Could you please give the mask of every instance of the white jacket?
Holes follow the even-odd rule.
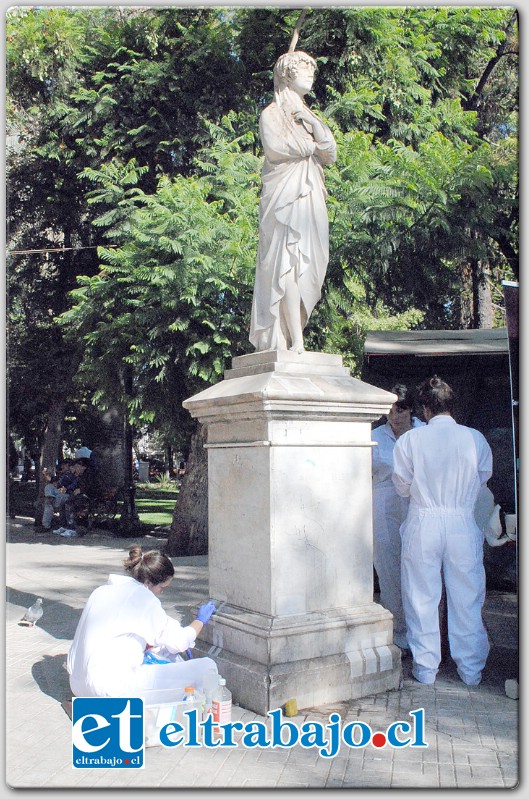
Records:
[[[146,646],[163,646],[172,653],[181,652],[193,646],[197,635],[193,627],[184,627],[176,620],[166,614],[158,597],[145,586],[130,576],[111,574],[106,584],[95,589],[89,598],[78,625],[68,656],[67,664],[72,692],[77,696],[119,696],[134,695],[136,691],[138,672],[143,662]]]
[[[372,465],[373,489],[380,487],[384,482],[393,489],[392,477],[393,467],[393,451],[397,440],[389,422],[375,428],[372,432],[372,440],[378,444],[372,450]],[[426,424],[416,417],[412,417],[412,428],[420,427]]]
[[[411,505],[419,509],[463,509],[473,513],[476,500],[481,487],[488,481],[492,474],[492,452],[484,436],[478,430],[458,424],[450,415],[437,415],[431,419],[427,425],[407,432],[398,439],[394,449],[392,478],[397,492],[402,496],[410,496]]]

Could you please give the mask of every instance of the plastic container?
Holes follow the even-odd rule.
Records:
[[[189,720],[185,713],[196,707],[198,723],[202,722],[202,715],[204,696],[194,689],[194,697],[186,700],[182,700],[183,688],[172,688],[170,689],[156,689],[144,691],[142,695],[144,702],[145,747],[160,746],[160,730],[168,723],[175,722],[181,724],[186,734],[188,727]]]
[[[215,725],[214,729],[218,729],[218,725],[231,722],[232,704],[232,694],[226,686],[226,680],[219,676],[219,684],[212,697],[212,709]]]

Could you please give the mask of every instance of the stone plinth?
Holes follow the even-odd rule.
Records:
[[[392,643],[392,614],[373,602],[371,422],[389,410],[395,396],[351,377],[338,355],[268,351],[235,358],[223,381],[184,402],[184,406],[207,427],[209,503],[209,591],[212,599],[225,603],[201,635],[201,651],[212,652],[238,703],[262,715],[296,697],[299,708],[353,698],[398,687],[400,679],[400,651]]]

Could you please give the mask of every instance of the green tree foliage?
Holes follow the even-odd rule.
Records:
[[[251,146],[251,134],[235,136],[236,115],[230,114],[220,126],[208,125],[212,144],[198,153],[194,177],[161,178],[154,194],[147,194],[134,187],[142,172],[133,160],[120,169],[115,166],[84,172],[95,187],[89,193],[89,202],[106,208],[94,224],[106,227],[106,237],[120,243],[115,249],[99,248],[103,263],[97,276],[79,278],[80,287],[72,293],[73,307],[61,317],[68,335],[86,341],[85,357],[79,378],[96,389],[95,399],[99,404],[120,402],[123,391],[116,377],[122,364],[131,367],[133,376],[133,393],[126,399],[132,423],[154,422],[189,428],[188,415],[181,410],[182,400],[221,377],[234,351],[248,351],[247,333],[257,238],[257,213],[260,160],[242,148]]]
[[[202,9],[173,11],[110,7],[68,9],[43,7],[11,10],[7,20],[7,45],[9,130],[16,140],[9,154],[9,181],[8,236],[13,255],[9,265],[10,308],[13,315],[10,327],[10,350],[13,363],[23,362],[29,351],[46,355],[35,360],[38,368],[31,371],[33,391],[28,393],[20,380],[21,370],[10,370],[10,404],[12,429],[27,440],[35,436],[24,420],[34,417],[32,393],[42,408],[40,432],[33,451],[37,458],[46,428],[46,405],[55,405],[54,385],[68,395],[72,379],[63,380],[65,363],[70,363],[70,379],[78,366],[77,351],[85,348],[81,339],[65,341],[54,320],[69,306],[68,292],[75,287],[77,275],[95,276],[98,270],[96,243],[101,243],[101,226],[93,226],[94,210],[85,197],[86,185],[79,177],[86,168],[101,169],[140,153],[147,168],[139,171],[143,190],[153,189],[162,175],[180,173],[196,152],[200,137],[208,137],[201,117],[206,113],[213,118],[237,103],[236,83],[240,68],[232,53],[232,38],[227,15],[221,25],[219,11]],[[108,199],[108,214],[113,215],[112,202],[121,203],[120,186],[115,197]],[[44,343],[51,335],[55,346],[46,348]]]
[[[36,375],[34,384],[43,402],[50,395],[49,376],[67,354],[83,350],[79,379],[101,407],[120,400],[133,420],[170,430],[184,422],[180,401],[221,375],[231,356],[246,352],[256,244],[261,147],[257,136],[258,111],[272,99],[272,67],[287,47],[300,10],[285,8],[31,8],[11,10],[7,24],[8,106],[10,129],[19,135],[9,159],[9,247],[18,250],[63,246],[92,248],[47,255],[14,255],[9,266],[12,362],[23,365],[32,342],[54,330],[60,346]],[[316,55],[319,71],[310,103],[331,125],[339,146],[339,161],[326,171],[332,252],[323,295],[306,334],[309,348],[342,352],[356,374],[366,329],[471,326],[482,323],[475,288],[486,273],[489,285],[518,275],[517,13],[509,7],[328,7],[314,8],[307,15],[297,47]],[[11,390],[14,419],[25,418],[18,400],[26,394]],[[124,374],[133,376],[124,394]],[[22,370],[11,373],[16,387]]]
[[[31,448],[32,457],[38,462],[47,432],[53,427],[56,451],[60,441],[60,419],[73,388],[72,381],[80,361],[81,342],[65,342],[56,319],[69,305],[68,293],[75,287],[77,274],[96,272],[97,265],[96,250],[91,249],[93,230],[86,212],[86,204],[74,167],[63,158],[64,144],[51,119],[56,103],[67,98],[85,68],[90,22],[98,13],[76,14],[65,8],[39,10],[15,7],[7,15],[6,33],[8,93],[8,195],[7,218],[9,250],[7,279],[9,306],[9,428]],[[56,454],[47,465],[52,467]]]
[[[356,195],[352,184],[358,181],[363,200],[348,201],[351,218],[350,234],[340,240],[371,245],[368,292],[398,309],[413,304],[424,310],[424,327],[460,327],[463,322],[460,304],[463,264],[487,262],[497,282],[503,276],[517,276],[518,198],[517,173],[517,59],[516,14],[512,8],[409,8],[320,9],[307,17],[305,35],[308,49],[320,55],[320,79],[316,86],[318,100],[345,135],[338,164],[346,178],[331,192],[333,196]],[[359,256],[356,246],[341,260],[354,269]],[[478,323],[477,309],[469,325]],[[359,216],[353,208],[365,206]]]
[[[202,118],[215,119],[239,103],[240,92],[238,88],[242,67],[233,57],[230,27],[219,8],[201,9],[142,9],[141,13],[133,13],[124,20],[119,17],[111,20],[105,31],[105,40],[92,67],[92,72],[80,86],[71,92],[68,102],[57,106],[56,119],[61,129],[67,132],[72,153],[81,148],[85,159],[91,159],[94,165],[109,158],[118,158],[124,162],[133,156],[149,167],[148,176],[153,186],[157,175],[188,171],[198,146],[206,140]]]

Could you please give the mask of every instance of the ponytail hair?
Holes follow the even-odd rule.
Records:
[[[150,550],[145,553],[139,545],[135,545],[130,548],[128,557],[124,562],[124,567],[126,572],[140,583],[145,584],[157,585],[166,581],[170,578],[174,576],[174,567],[170,559],[165,555],[156,550]]]
[[[443,413],[452,413],[455,402],[455,395],[452,389],[449,385],[436,375],[435,375],[419,385],[417,392],[418,403],[422,406],[428,408],[433,416]]]

